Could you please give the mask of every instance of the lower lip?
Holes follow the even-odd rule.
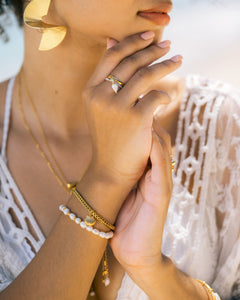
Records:
[[[139,12],[138,15],[144,18],[148,19],[158,25],[166,26],[167,25],[170,23],[170,16],[168,14],[164,13],[165,14],[160,13],[150,12]]]

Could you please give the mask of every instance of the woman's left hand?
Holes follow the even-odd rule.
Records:
[[[152,144],[150,155],[151,166],[147,167],[145,172],[141,178],[136,189],[132,190],[126,199],[118,215],[116,223],[116,229],[114,237],[110,241],[110,245],[116,258],[125,270],[130,273],[137,272],[158,264],[162,262],[162,258],[161,248],[163,231],[173,187],[172,178],[171,153],[171,144],[169,135],[155,121],[153,125]]]

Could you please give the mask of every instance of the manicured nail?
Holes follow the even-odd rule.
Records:
[[[163,48],[168,48],[170,46],[171,42],[172,41],[166,40],[164,41],[163,41],[157,44],[158,47]]]
[[[141,37],[142,39],[147,40],[152,39],[155,35],[156,34],[152,31],[148,31],[143,33],[142,32]]]
[[[173,60],[172,61],[177,63],[178,62],[182,61],[183,57],[181,55],[177,55],[173,57],[169,60]]]
[[[107,49],[109,49],[114,46],[117,42],[116,40],[111,38],[107,38]]]

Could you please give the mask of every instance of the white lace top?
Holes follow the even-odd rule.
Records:
[[[191,276],[208,282],[223,300],[231,299],[235,300],[240,299],[240,93],[229,85],[192,75],[186,78],[186,89],[180,112],[176,142],[176,149],[175,158],[177,165],[174,175],[174,188],[164,232],[163,241],[163,253],[172,258],[178,268]],[[3,141],[0,159],[0,178],[1,182],[0,203],[0,291],[7,287],[27,265],[44,243],[45,238],[21,194],[7,167],[6,149],[10,116],[12,90],[15,78],[12,78],[9,83],[6,100],[3,134]],[[148,300],[147,295],[125,274],[116,300]],[[29,224],[30,222],[35,232],[31,232]],[[12,216],[19,221],[14,223]]]

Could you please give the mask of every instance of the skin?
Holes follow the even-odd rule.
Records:
[[[161,41],[164,28],[137,16],[137,11],[151,8],[160,2],[128,0],[114,2],[109,0],[95,1],[73,0],[69,1],[53,0],[49,12],[43,21],[53,24],[64,24],[68,30],[67,36],[59,47],[47,52],[37,51],[41,35],[30,28],[25,28],[25,53],[23,72],[51,148],[65,175],[72,182],[78,181],[83,178],[78,188],[84,192],[88,199],[95,199],[99,189],[91,178],[105,178],[110,191],[104,198],[92,205],[101,212],[101,201],[115,198],[116,206],[101,213],[109,220],[118,224],[115,237],[110,242],[110,265],[112,284],[106,290],[102,285],[100,267],[93,282],[99,299],[115,299],[125,271],[127,271],[137,284],[153,299],[158,299],[160,293],[164,299],[207,299],[207,294],[202,287],[176,269],[171,262],[161,255],[161,247],[162,233],[172,189],[171,168],[169,159],[176,133],[178,112],[184,89],[182,81],[169,82],[164,80],[166,74],[171,73],[181,65],[167,64],[168,71],[158,68],[152,82],[147,82],[143,90],[146,94],[155,89],[167,92],[155,95],[154,102],[147,98],[150,105],[142,105],[141,116],[146,116],[145,123],[138,123],[139,130],[133,125],[132,116],[125,113],[129,92],[113,99],[111,85],[106,82],[94,92],[94,99],[101,99],[101,109],[97,112],[89,105],[95,87],[114,69],[118,74],[122,74],[121,81],[128,82],[134,74],[129,62],[116,70],[119,61],[113,59],[113,55],[104,56],[107,48],[115,49],[129,36],[150,30],[154,32],[155,37],[144,45],[141,49]],[[17,102],[17,87],[14,86],[11,129],[9,138],[8,151],[9,168],[45,236],[57,240],[57,235],[59,212],[57,208],[61,203],[66,203],[67,194],[63,191],[39,155],[23,125]],[[22,91],[24,110],[35,135],[40,141],[41,137],[26,96],[26,92]],[[128,143],[122,159],[118,154],[120,147],[130,141],[125,135],[133,132],[134,144]],[[159,112],[152,121],[153,111],[161,104],[170,103],[163,113]],[[164,56],[168,51],[155,48],[152,61]],[[3,106],[7,83],[2,83],[0,89],[1,106]],[[94,249],[94,245],[103,251],[104,245],[88,241],[90,249]],[[141,240],[137,244],[133,242],[138,230],[142,231]],[[123,183],[125,194],[115,187]],[[149,156],[152,164],[150,169],[145,167]],[[137,189],[130,192],[131,188],[139,180],[139,185]],[[106,141],[101,134],[108,130]],[[175,287],[173,293],[169,294],[171,285]],[[51,241],[45,246],[51,251]],[[89,266],[94,274],[96,266]],[[156,278],[162,279],[160,284],[156,284]],[[152,248],[144,246],[151,241]],[[121,129],[123,124],[127,124],[126,129]],[[149,212],[151,216],[151,223],[147,216]],[[168,284],[164,279],[168,273]],[[110,111],[110,103],[115,103]],[[142,274],[147,274],[146,278],[142,278]],[[90,273],[88,283],[92,280]],[[134,160],[133,167],[129,167]],[[146,232],[146,223],[149,227]],[[138,149],[142,150],[136,155]]]
[[[119,40],[133,33],[149,30],[153,30],[155,34],[154,43],[160,40],[164,28],[151,23],[134,15],[139,10],[154,5],[148,2],[140,3],[133,1],[132,6],[134,16],[128,16],[125,12],[129,7],[129,2],[127,1],[114,7],[110,16],[107,12],[111,1],[104,1],[105,5],[95,8],[95,2],[75,1],[67,4],[62,1],[52,1],[49,12],[44,21],[54,24],[69,24],[74,23],[73,28],[68,26],[68,34],[62,44],[53,50],[45,52],[37,51],[41,35],[28,27],[24,27],[25,35],[25,55],[23,69],[30,94],[33,99],[45,131],[52,150],[56,157],[57,161],[62,161],[61,166],[65,177],[73,181],[78,181],[86,170],[91,158],[91,143],[88,130],[88,126],[82,103],[81,95],[98,62],[106,50],[107,38],[112,37]],[[24,188],[25,182],[30,182],[32,170],[26,170],[25,175],[21,175],[25,162],[21,159],[25,154],[29,160],[38,162],[39,154],[34,148],[23,125],[17,102],[17,92],[15,87],[13,96],[12,115],[12,128],[10,135],[8,149],[9,165],[17,181],[21,185],[27,199],[37,199],[30,204],[46,236],[50,233],[56,218],[55,205],[47,216],[37,213],[40,209],[41,198],[30,187]],[[37,163],[35,172],[39,170],[38,176],[46,178],[46,182],[51,182],[52,186],[59,192],[56,196],[62,201],[66,196],[62,191],[55,179],[46,167],[45,161]],[[22,96],[26,116],[30,119],[32,129],[38,139],[40,138],[38,127],[34,120],[30,106],[26,98],[26,94],[24,90]],[[168,131],[176,127],[176,117],[180,101],[176,101],[172,106],[173,113],[161,119],[162,123],[170,119],[174,121],[170,124],[166,124]],[[182,96],[176,97],[179,82],[162,86],[176,99],[180,100]],[[108,33],[102,34],[106,23],[97,19],[99,26],[95,26],[95,18],[99,18],[104,11],[106,14],[104,20],[108,17],[112,27],[108,29]],[[101,13],[89,14],[93,19],[84,26],[83,19],[85,15],[82,6],[87,6],[86,11],[101,11]],[[131,26],[122,28],[120,21],[115,24],[115,16],[121,14],[121,22],[130,22]],[[112,36],[118,26],[122,29],[121,36]],[[2,99],[5,99],[6,84],[2,84]],[[72,13],[77,12],[77,16],[68,18],[70,12],[65,14],[71,8]],[[16,156],[15,150],[17,146],[19,150]],[[160,85],[156,81],[152,84]],[[129,27],[134,27],[130,32]],[[74,162],[79,161],[77,166]],[[51,217],[55,214],[55,219]],[[46,193],[47,198],[50,195]]]

